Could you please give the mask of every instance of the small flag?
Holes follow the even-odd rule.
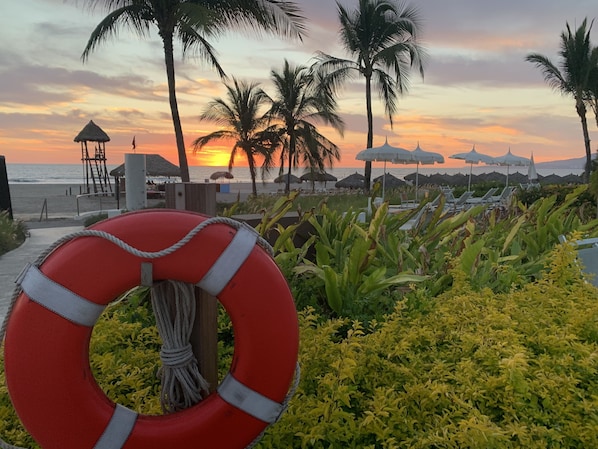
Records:
[[[132,142],[132,149],[135,150],[136,148],[135,136],[134,135]]]

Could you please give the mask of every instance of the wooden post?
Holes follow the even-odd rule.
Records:
[[[6,166],[5,156],[0,156],[0,211],[7,211],[10,219],[13,220],[13,215],[10,192],[8,181],[7,171]]]
[[[196,298],[197,302],[196,315],[191,337],[191,343],[195,357],[198,361],[200,372],[210,385],[210,391],[215,391],[218,384],[217,322],[217,299],[196,287]],[[212,216],[216,216],[216,184],[182,183],[166,184],[166,208],[192,211]]]

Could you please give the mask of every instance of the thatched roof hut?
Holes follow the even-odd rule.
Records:
[[[181,176],[179,167],[173,164],[161,156],[156,154],[146,154],[146,175],[156,177],[177,177]],[[125,165],[124,163],[111,171],[109,175],[116,177],[125,177]]]

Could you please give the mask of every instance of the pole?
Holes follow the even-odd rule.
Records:
[[[11,200],[10,191],[8,181],[7,171],[6,167],[5,156],[0,156],[0,211],[7,211],[10,219],[13,220],[13,214]]]
[[[210,385],[210,391],[214,391],[218,383],[217,318],[217,299],[196,287],[196,298],[197,302],[196,315],[190,341],[202,375]],[[216,216],[216,198],[217,184],[184,183],[171,183],[166,185],[166,208],[192,211],[212,216]]]
[[[470,163],[470,171],[468,183],[468,191],[471,191],[471,185],[472,169],[473,163]]]

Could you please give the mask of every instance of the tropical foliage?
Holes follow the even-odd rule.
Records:
[[[365,322],[383,317],[412,285],[416,285],[420,295],[434,296],[451,289],[454,279],[452,274],[456,268],[464,274],[474,289],[491,288],[495,293],[506,292],[515,287],[521,287],[540,278],[547,265],[546,255],[558,242],[559,235],[577,231],[593,234],[598,228],[598,220],[581,221],[577,200],[586,187],[579,187],[564,198],[552,195],[527,206],[517,201],[508,208],[489,211],[483,206],[456,213],[443,207],[442,201],[438,208],[424,212],[413,229],[401,230],[406,222],[419,213],[417,209],[389,215],[386,204],[377,209],[368,223],[361,224],[358,211],[337,212],[329,210],[324,205],[317,216],[312,213],[303,214],[302,220],[310,224],[312,237],[299,246],[293,245],[290,236],[301,224],[285,228],[278,226],[280,241],[276,243],[276,260],[288,279],[292,280],[293,292],[300,310],[311,305],[323,316],[352,318]],[[260,232],[266,234],[267,227],[261,227]]]
[[[287,158],[288,170],[285,187],[285,192],[289,192],[292,169],[300,165],[307,167],[315,168],[321,172],[327,167],[331,167],[335,161],[340,159],[339,149],[335,144],[320,133],[315,126],[316,122],[328,124],[342,133],[343,127],[343,121],[336,112],[336,102],[331,92],[322,82],[321,78],[306,66],[295,66],[285,60],[282,71],[271,70],[271,76],[275,93],[271,99],[270,118],[278,122],[271,128],[277,131],[283,140],[281,156],[281,171]]]
[[[2,211],[0,214],[0,256],[16,248],[25,241],[27,233],[27,228],[23,222],[16,220],[12,220],[7,211]]]
[[[187,183],[190,179],[184,139],[176,95],[175,80],[174,49],[175,39],[181,40],[183,53],[193,52],[211,65],[221,77],[226,74],[218,61],[215,50],[208,40],[230,29],[257,28],[289,36],[300,37],[304,30],[303,19],[295,2],[284,0],[245,1],[241,0],[90,0],[90,8],[102,7],[109,13],[97,26],[92,33],[82,55],[83,61],[87,60],[92,52],[102,43],[108,39],[117,36],[119,29],[126,28],[143,37],[148,37],[150,31],[155,25],[163,44],[165,65],[168,84],[169,100],[177,147],[182,180]]]
[[[598,417],[595,410],[598,387],[595,362],[598,332],[598,306],[595,289],[578,278],[571,248],[560,248],[550,255],[546,279],[498,295],[489,289],[473,291],[458,272],[452,273],[456,280],[450,292],[431,298],[412,293],[419,301],[400,301],[385,320],[366,327],[347,318],[322,321],[310,308],[301,313],[301,350],[302,382],[289,408],[280,421],[268,431],[258,447],[263,448],[455,448],[497,449],[518,448],[584,448],[597,446]]]
[[[257,177],[256,163],[258,159],[262,160],[262,180],[273,164],[273,154],[278,142],[278,134],[268,129],[269,119],[264,109],[268,102],[268,97],[258,85],[254,83],[249,84],[234,78],[233,85],[226,84],[227,99],[218,98],[208,103],[199,120],[207,120],[221,126],[220,129],[204,136],[199,137],[192,143],[196,152],[211,142],[217,140],[231,140],[233,145],[228,166],[229,172],[232,168],[237,155],[240,151],[247,159],[251,178],[253,195],[257,197],[256,175]]]
[[[365,79],[365,86],[367,125],[367,137],[366,148],[373,147],[373,129],[372,86],[377,87],[392,129],[394,115],[398,110],[397,98],[408,91],[410,71],[414,67],[423,77],[424,69],[423,63],[424,51],[420,44],[420,19],[416,9],[394,0],[359,0],[358,7],[352,12],[337,1],[340,26],[341,44],[352,59],[343,59],[320,52],[318,57],[319,67],[323,72],[332,90],[335,91],[347,80],[359,75]],[[371,182],[371,161],[365,161],[365,187],[369,190]]]
[[[557,67],[548,57],[535,53],[527,55],[526,60],[532,63],[541,70],[548,85],[560,93],[573,97],[577,114],[580,118],[582,129],[586,155],[585,180],[589,182],[591,166],[591,148],[586,115],[587,111],[587,104],[595,105],[590,99],[595,98],[596,80],[598,69],[598,47],[592,47],[590,40],[591,22],[588,26],[587,19],[584,19],[580,26],[573,32],[567,22],[566,30],[561,33],[561,38],[559,54],[560,59]]]

